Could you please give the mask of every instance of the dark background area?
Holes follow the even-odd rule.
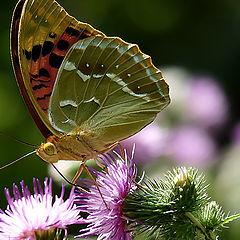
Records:
[[[224,130],[218,140],[220,147],[228,144],[232,127],[240,120],[239,73],[240,49],[240,1],[235,0],[209,1],[205,0],[199,1],[180,1],[174,0],[170,1],[156,0],[123,1],[107,0],[102,1],[96,0],[61,0],[60,2],[68,12],[79,20],[88,23],[108,36],[117,36],[128,42],[137,43],[142,51],[152,57],[154,65],[164,68],[171,66],[178,66],[186,69],[193,74],[209,74],[215,76],[219,84],[226,93],[230,108],[230,118]],[[38,145],[44,140],[30,116],[19,91],[12,69],[9,48],[10,21],[16,0],[1,1],[0,18],[0,131],[28,142]],[[42,180],[48,175],[46,164],[36,156],[31,156],[8,168],[0,170],[0,207],[4,210],[6,203],[3,194],[4,187],[12,188],[12,183],[19,183],[22,179],[31,187],[33,176]],[[4,165],[33,150],[33,148],[17,143],[5,137],[0,136],[0,165]],[[225,239],[234,239],[232,235],[226,234]]]

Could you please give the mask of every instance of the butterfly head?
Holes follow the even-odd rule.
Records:
[[[59,158],[57,153],[57,149],[54,143],[48,142],[47,143],[43,143],[37,150],[37,155],[43,159],[45,161],[49,163],[53,163],[58,162]]]

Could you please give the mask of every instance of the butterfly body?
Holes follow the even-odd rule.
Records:
[[[96,159],[99,153],[103,153],[107,150],[109,150],[117,144],[115,143],[109,145],[105,145],[103,141],[92,134],[88,131],[79,129],[81,128],[76,128],[72,133],[58,137],[54,135],[49,136],[46,140],[37,150],[37,155],[47,162],[52,163],[58,162],[60,160],[81,161],[85,161],[89,159]]]
[[[96,158],[98,154],[109,150],[122,140],[132,136],[154,120],[159,112],[163,110],[170,102],[168,85],[164,80],[160,71],[153,65],[150,57],[142,53],[136,44],[130,44],[116,37],[107,37],[101,32],[86,24],[79,21],[67,14],[65,10],[54,0],[20,0],[15,9],[12,21],[11,46],[12,59],[15,73],[18,84],[30,113],[46,140],[37,150],[37,155],[41,157],[44,161],[52,163],[61,160],[85,161],[91,158]]]

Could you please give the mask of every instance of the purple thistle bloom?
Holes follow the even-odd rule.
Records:
[[[195,78],[189,85],[189,91],[187,104],[188,116],[193,120],[198,123],[198,124],[208,128],[215,128],[223,126],[226,121],[228,117],[228,105],[226,97],[223,91],[220,87],[215,80],[207,76],[201,76]]]
[[[109,208],[108,209],[95,185],[92,185],[92,182],[87,180],[82,180],[81,184],[89,188],[89,192],[85,193],[83,192],[79,192],[77,203],[80,205],[78,209],[82,212],[85,212],[89,214],[87,218],[80,221],[81,224],[89,224],[85,229],[80,230],[80,234],[76,237],[87,237],[93,235],[98,235],[98,240],[102,239],[109,240],[131,240],[131,233],[127,227],[128,219],[123,215],[123,211],[122,209],[124,201],[128,194],[135,190],[137,188],[134,182],[137,173],[132,157],[129,161],[129,167],[126,161],[119,157],[121,159],[116,160],[109,154],[100,156],[107,166],[108,173],[99,172],[89,168],[92,174],[96,175],[96,181],[100,187],[101,193]],[[128,159],[126,155],[124,159]]]
[[[168,135],[169,134],[167,129],[166,128],[162,128],[155,123],[157,122],[153,122],[136,134],[121,142],[122,147],[128,151],[131,151],[133,144],[136,144],[136,148],[134,154],[134,160],[137,165],[137,166],[141,166],[146,165],[153,162],[158,158],[163,155],[164,151],[166,147],[166,142]],[[115,150],[119,151],[119,146],[116,146]]]
[[[177,162],[182,164],[189,165],[193,163],[200,166],[205,164],[210,164],[214,160],[216,152],[216,148],[215,143],[205,130],[196,127],[190,126],[184,126],[177,128],[173,131],[169,137],[168,144],[166,148],[166,155],[168,156]]]
[[[47,177],[44,182],[44,188],[43,190],[38,179],[33,179],[34,189],[34,193],[32,196],[27,186],[25,186],[23,181],[21,182],[22,194],[20,192],[17,186],[13,183],[13,191],[14,197],[11,197],[9,189],[5,189],[6,197],[9,205],[5,211],[0,210],[0,239],[9,239],[20,240],[24,239],[33,240],[36,233],[40,233],[46,231],[52,231],[58,228],[64,229],[66,235],[66,226],[72,224],[79,222],[79,211],[74,203],[76,195],[74,193],[74,188],[72,188],[69,198],[65,201],[63,200],[64,192],[64,185],[62,185],[61,197],[55,196],[55,201],[53,204],[52,187],[52,178],[48,181]]]

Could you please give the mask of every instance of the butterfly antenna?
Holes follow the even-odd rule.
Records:
[[[29,156],[30,155],[34,154],[34,152],[35,154],[37,150],[35,150],[31,152],[26,154],[26,155],[23,156],[17,159],[12,162],[5,165],[1,167],[0,166],[0,170],[4,169],[10,166],[23,159]]]
[[[0,135],[7,137],[17,142],[24,144],[28,146],[35,147],[35,148],[38,147],[38,146],[31,144],[27,142],[21,140],[9,135],[2,132],[0,132]]]

